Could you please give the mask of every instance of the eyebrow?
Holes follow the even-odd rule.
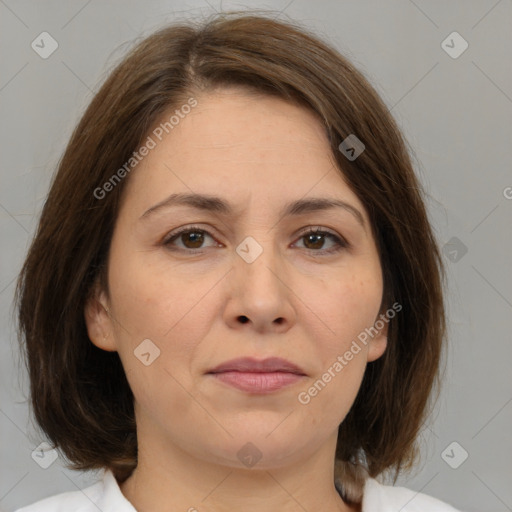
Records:
[[[217,196],[193,193],[174,193],[150,208],[141,215],[140,220],[146,220],[157,212],[175,206],[187,206],[199,210],[217,214],[223,216],[228,216],[233,214],[234,210],[232,206],[225,200]],[[285,204],[280,213],[279,219],[286,216],[296,216],[308,213],[331,210],[335,208],[340,208],[352,214],[365,230],[366,228],[364,218],[360,211],[350,204],[339,199],[329,198],[307,198],[293,201]]]

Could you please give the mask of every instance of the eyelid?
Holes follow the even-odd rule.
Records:
[[[324,234],[332,236],[335,240],[336,247],[329,249],[309,250],[312,254],[316,253],[320,256],[323,254],[331,254],[339,252],[344,249],[351,249],[352,246],[345,237],[339,234],[335,231],[329,228],[322,226],[317,226],[313,225],[301,229],[295,236],[299,240],[304,236],[310,233],[317,233]]]
[[[340,235],[335,231],[323,226],[311,225],[300,229],[294,236],[295,241],[294,244],[304,236],[311,233],[316,233],[324,235],[329,235],[334,238],[335,247],[330,249],[321,249],[317,250],[305,248],[305,250],[313,254],[318,252],[318,256],[325,254],[330,254],[338,252],[342,250],[351,248],[351,245],[344,236]],[[205,234],[213,239],[219,244],[224,245],[216,240],[216,237],[211,232],[213,228],[209,226],[205,228],[198,225],[186,225],[170,232],[162,240],[161,244],[165,246],[170,246],[170,242],[184,233],[197,231]],[[174,247],[172,250],[194,254],[202,254],[206,248],[189,249],[185,248]]]
[[[211,232],[212,228],[211,227],[205,228],[198,225],[187,225],[176,229],[166,234],[163,239],[161,243],[165,245],[167,243],[174,238],[185,232],[194,231],[204,232],[204,233],[213,238],[215,238]]]
[[[334,231],[329,228],[323,226],[315,225],[311,225],[300,229],[295,236],[301,236],[308,233],[319,231],[317,232],[327,233],[337,237],[341,238],[341,235],[339,235]]]

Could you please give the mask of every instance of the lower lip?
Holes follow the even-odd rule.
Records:
[[[230,371],[226,372],[218,373],[213,374],[217,379],[227,384],[246,392],[261,394],[270,393],[291,385],[302,379],[302,375],[285,372],[270,372],[266,373],[256,372],[247,372]]]

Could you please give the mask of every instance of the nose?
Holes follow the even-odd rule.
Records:
[[[285,263],[267,243],[261,253],[252,261],[244,256],[242,251],[234,254],[233,268],[227,277],[229,281],[229,296],[225,311],[226,321],[231,328],[237,329],[252,330],[259,333],[272,332],[287,332],[295,322],[296,313],[293,304],[293,293],[290,277],[286,270]],[[257,244],[263,249],[263,244]],[[250,250],[255,249],[254,244]]]

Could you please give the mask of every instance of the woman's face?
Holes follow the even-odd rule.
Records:
[[[383,290],[380,262],[365,208],[341,177],[331,160],[328,142],[320,123],[310,112],[275,98],[252,95],[233,88],[196,96],[197,104],[161,141],[152,134],[156,144],[131,173],[113,235],[108,264],[109,300],[103,292],[85,308],[89,337],[99,348],[118,351],[135,399],[139,446],[165,454],[167,448],[200,460],[236,467],[257,463],[259,468],[285,466],[326,449],[332,455],[338,429],[357,395],[367,362],[380,358],[386,347],[385,331],[354,350],[353,341],[378,318]],[[316,209],[313,199],[340,201],[346,205]],[[215,200],[177,201],[181,195],[215,196]],[[253,367],[268,358],[282,358],[266,366]],[[251,358],[248,362],[231,362],[240,358]],[[226,362],[222,372],[211,373]],[[352,348],[352,358],[343,356]],[[188,232],[175,236],[184,227]]]

